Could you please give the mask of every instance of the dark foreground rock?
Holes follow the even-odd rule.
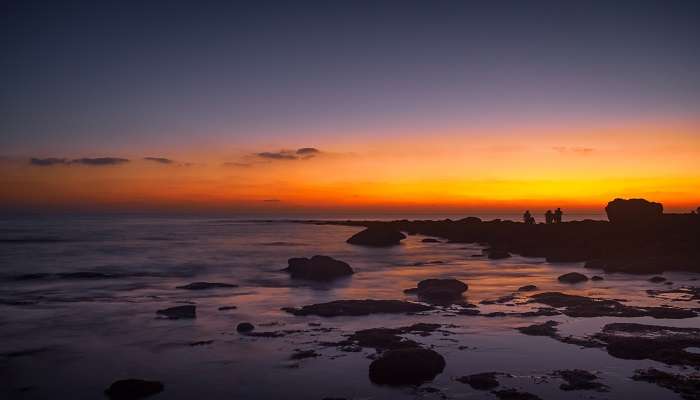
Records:
[[[561,309],[562,314],[572,317],[599,317],[603,316],[624,317],[638,317],[649,316],[655,318],[680,319],[687,318],[691,318],[697,315],[694,311],[685,309],[669,307],[637,307],[627,306],[615,300],[590,298],[585,296],[571,295],[558,292],[545,292],[531,296],[532,301],[538,303]]]
[[[282,310],[297,316],[315,315],[324,317],[345,316],[361,316],[380,313],[414,313],[432,310],[432,307],[426,305],[404,301],[396,300],[379,300],[367,299],[365,300],[339,300],[330,302],[304,306],[300,308],[283,308]]]
[[[564,274],[560,276],[557,278],[559,282],[570,284],[574,284],[583,282],[588,281],[588,277],[582,274],[576,272],[572,272],[570,273]]]
[[[157,314],[164,316],[170,319],[189,319],[196,318],[196,307],[193,305],[182,305],[156,311]]]
[[[506,389],[504,390],[494,391],[492,392],[498,399],[503,400],[541,400],[541,398],[533,394],[526,392],[522,392],[515,389]]]
[[[196,290],[218,289],[221,288],[235,288],[239,285],[225,283],[211,282],[195,282],[185,285],[176,287],[177,289]]]
[[[427,302],[448,303],[462,298],[462,294],[468,290],[468,285],[461,281],[454,279],[427,279],[419,282],[416,288],[407,289],[403,291],[408,294],[416,294],[419,298],[429,301]]]
[[[490,390],[494,389],[500,385],[496,377],[500,374],[496,372],[487,372],[485,373],[481,373],[464,376],[455,379],[462,383],[470,385],[473,389],[480,390]]]
[[[369,376],[371,381],[376,384],[399,385],[417,385],[431,380],[443,371],[446,365],[443,357],[435,351],[421,348],[406,348],[386,351],[376,360],[371,363],[369,369]]]
[[[164,390],[164,386],[161,382],[155,381],[149,381],[137,379],[126,379],[117,381],[111,384],[109,388],[105,390],[105,395],[112,400],[132,400],[144,398],[161,392]]]
[[[310,258],[290,258],[288,261],[288,266],[284,271],[289,272],[292,278],[313,280],[322,281],[329,281],[334,279],[351,275],[354,273],[353,269],[346,263],[328,256],[316,255]]]
[[[605,343],[607,352],[616,358],[640,360],[649,359],[671,365],[682,365],[700,367],[700,354],[686,351],[685,348],[700,347],[700,328],[681,328],[631,323],[612,323],[604,326],[602,331],[594,335],[595,338]]]
[[[700,400],[700,379],[696,376],[687,376],[669,373],[652,368],[644,370],[637,370],[632,379],[645,382],[654,383],[659,386],[673,391],[679,394],[683,399],[690,400]]]
[[[604,392],[608,391],[608,387],[605,385],[597,381],[598,377],[594,374],[588,371],[577,369],[572,370],[562,370],[556,371],[554,375],[561,378],[566,381],[560,385],[560,389],[565,391],[582,390],[594,390],[600,392]]]
[[[398,230],[386,227],[382,225],[380,226],[372,226],[354,235],[347,240],[347,243],[358,245],[381,247],[391,246],[400,244],[401,241],[407,237]]]

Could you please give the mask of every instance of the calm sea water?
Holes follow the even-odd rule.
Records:
[[[172,399],[206,398],[211,399],[321,399],[328,396],[361,399],[441,398],[437,394],[410,387],[395,388],[373,385],[367,377],[372,349],[346,354],[333,348],[319,348],[317,342],[337,340],[361,328],[406,326],[419,321],[451,324],[449,336],[410,337],[432,347],[447,359],[447,368],[429,385],[453,399],[495,398],[454,380],[455,376],[499,370],[513,376],[501,379],[502,386],[527,390],[545,399],[614,399],[632,396],[641,399],[681,398],[666,389],[630,379],[635,369],[651,366],[670,369],[656,362],[614,359],[601,349],[582,349],[547,338],[522,335],[513,328],[552,319],[562,321],[561,331],[578,335],[595,332],[615,318],[490,318],[441,314],[325,318],[292,316],[279,309],[340,299],[413,299],[402,292],[426,277],[452,277],[468,282],[467,300],[473,303],[506,295],[526,284],[535,284],[542,289],[629,300],[629,304],[658,304],[662,300],[648,298],[644,290],[660,287],[647,281],[648,276],[606,275],[606,280],[565,287],[555,277],[566,272],[601,273],[583,269],[580,263],[550,264],[541,259],[516,257],[495,261],[470,257],[481,252],[479,245],[421,243],[422,236],[409,236],[402,245],[381,250],[347,245],[345,240],[360,229],[353,227],[246,221],[228,217],[93,217],[11,218],[0,222],[0,398],[37,399],[54,398],[99,399],[113,381],[130,377],[163,381],[166,390],[153,398]],[[348,262],[357,272],[351,277],[327,285],[293,281],[283,272],[287,258],[326,254]],[[546,376],[555,370],[575,368],[600,371],[601,380],[612,388],[610,393],[560,391],[558,379]],[[181,304],[197,304],[196,320],[156,319],[155,310]],[[279,338],[253,338],[236,334],[236,325],[244,320],[257,325],[257,331],[306,330]],[[236,283],[239,288],[194,292],[175,288],[196,281]],[[700,328],[700,319],[668,320],[629,317],[625,321]],[[289,358],[295,349],[316,349],[322,356],[296,362]],[[691,284],[692,274],[666,273],[675,286]],[[59,273],[92,272],[107,274],[109,278],[67,278]],[[480,306],[482,312],[513,309],[502,305]],[[331,332],[309,331],[309,323],[319,323]],[[220,311],[221,306],[237,306],[235,310]],[[195,346],[189,344],[203,341],[212,343]],[[460,216],[419,216],[427,218]]]

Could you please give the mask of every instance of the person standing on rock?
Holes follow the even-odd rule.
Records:
[[[553,222],[554,216],[554,215],[551,210],[547,210],[545,214],[545,218],[546,224],[550,224]]]
[[[561,223],[563,214],[562,210],[559,207],[555,210],[554,215],[554,222],[557,223]]]
[[[524,214],[523,215],[523,220],[525,224],[533,224],[535,223],[534,216],[533,218],[529,210],[526,210]]]

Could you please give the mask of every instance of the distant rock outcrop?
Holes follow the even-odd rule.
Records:
[[[327,281],[335,279],[340,277],[352,275],[355,271],[346,263],[328,256],[316,255],[310,258],[290,258],[288,261],[288,266],[284,271],[289,272],[292,278],[306,279],[310,280]]]
[[[618,198],[608,203],[605,208],[609,221],[613,223],[621,223],[626,224],[653,221],[659,219],[663,213],[663,207],[661,203],[651,202],[644,199],[622,199]]]
[[[401,240],[407,238],[404,234],[397,230],[385,227],[372,226],[354,235],[347,240],[347,243],[358,245],[381,247],[386,247],[400,244]]]

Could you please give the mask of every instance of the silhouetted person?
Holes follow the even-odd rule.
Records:
[[[526,210],[524,214],[523,215],[523,220],[525,224],[533,224],[535,223],[534,216],[533,218],[529,210]]]
[[[547,210],[545,214],[545,218],[546,224],[550,224],[552,223],[554,219],[554,215],[551,210]]]
[[[562,217],[563,213],[561,209],[559,208],[557,208],[554,213],[554,222],[557,223],[561,223],[562,221]]]

